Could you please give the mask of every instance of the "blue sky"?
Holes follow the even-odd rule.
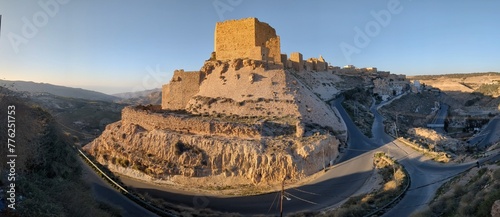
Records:
[[[341,66],[351,64],[361,67],[374,67],[394,73],[411,75],[495,71],[500,71],[500,1],[405,0],[311,1],[216,0],[0,0],[2,27],[0,38],[0,79],[35,81],[91,89],[107,93],[114,93],[156,88],[169,81],[174,69],[198,70],[213,50],[215,23],[222,20],[256,17],[274,27],[281,38],[282,53],[301,52],[305,58],[322,56],[333,65]]]

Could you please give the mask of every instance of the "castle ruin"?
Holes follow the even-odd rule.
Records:
[[[280,54],[280,38],[271,26],[254,18],[217,22],[215,30],[215,50],[199,71],[176,70],[170,82],[163,86],[161,110],[156,106],[146,106],[128,107],[122,110],[122,120],[108,126],[102,135],[85,148],[94,157],[113,171],[147,181],[155,180],[178,184],[183,187],[204,189],[208,186],[230,187],[282,183],[283,176],[296,182],[323,169],[326,164],[337,158],[340,143],[339,139],[346,140],[346,129],[339,113],[324,102],[339,91],[333,86],[336,75],[327,72],[328,68],[322,57],[304,60],[301,53],[292,53],[289,60],[286,54]],[[124,164],[119,162],[132,162]]]
[[[162,92],[162,109],[167,110],[184,110],[191,98],[198,93],[201,83],[211,71],[210,67],[214,68],[223,65],[233,64],[233,67],[241,67],[234,64],[246,66],[253,63],[253,69],[258,68],[264,65],[266,69],[275,68],[293,70],[297,72],[308,71],[328,71],[328,65],[322,57],[303,60],[302,54],[297,52],[291,54],[289,60],[286,54],[281,54],[280,43],[280,38],[276,33],[275,29],[265,22],[261,22],[256,18],[246,18],[238,20],[230,20],[216,23],[214,43],[214,51],[209,59],[200,71],[185,72],[182,70],[176,70],[172,79],[169,84],[163,85]],[[234,61],[236,60],[246,60],[244,61]]]
[[[190,99],[193,96],[199,91],[200,85],[204,78],[204,74],[198,71],[188,72],[184,72],[184,70],[176,70],[169,84],[163,85],[162,90],[162,109],[175,110],[183,110]]]
[[[223,22],[219,22],[216,24],[215,35],[215,52],[217,60],[229,60],[239,58],[245,58],[270,62],[279,63],[281,62],[280,39],[276,34],[276,30],[268,24],[260,21],[256,18],[245,18],[247,19],[235,20],[230,20]]]

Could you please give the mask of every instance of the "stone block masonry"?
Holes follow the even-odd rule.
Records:
[[[199,71],[191,72],[185,72],[182,70],[176,70],[169,84],[163,85],[162,90],[162,109],[169,110],[183,110],[190,99],[193,96],[199,91],[201,81],[205,78],[204,73]]]
[[[182,133],[204,135],[214,135],[226,137],[236,137],[244,139],[257,139],[261,138],[262,132],[262,126],[259,124],[248,124],[226,122],[211,120],[205,120],[199,117],[194,117],[186,115],[171,113],[158,113],[133,107],[127,107],[122,110],[122,122],[124,125],[131,124],[136,124],[149,131],[156,130],[164,130]]]
[[[290,59],[292,63],[292,67],[295,71],[299,71],[299,72],[303,70],[303,64],[304,66],[303,58],[302,54],[297,52],[293,52],[295,53],[291,53]]]
[[[228,60],[240,58],[247,58],[255,60],[269,61],[276,63],[281,63],[280,43],[280,38],[276,35],[276,31],[268,23],[261,22],[256,18],[245,18],[247,19],[235,20],[230,20],[217,23],[215,31],[215,44],[216,60]]]

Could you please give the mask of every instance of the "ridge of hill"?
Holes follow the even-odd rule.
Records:
[[[140,105],[140,104],[144,105],[153,104],[151,105],[161,104],[162,94],[162,90],[159,88],[155,88],[157,89],[145,90],[146,91],[129,92],[113,94],[112,96],[116,96],[122,99],[117,102],[121,103],[135,105]]]
[[[429,79],[442,77],[455,78],[461,78],[478,76],[491,75],[493,75],[500,76],[500,72],[474,72],[472,73],[456,73],[446,74],[426,75],[420,75],[408,76],[409,79],[416,80],[422,79],[426,80]]]
[[[148,90],[132,92],[127,92],[112,94],[112,96],[118,97],[124,99],[138,98],[142,97],[146,97],[153,93],[157,92],[161,92],[161,88],[157,88]]]
[[[116,101],[120,99],[119,97],[109,95],[95,91],[79,88],[75,88],[45,83],[38,83],[30,81],[18,81],[0,80],[0,86],[4,87],[13,91],[22,92],[27,92],[31,94],[47,93],[58,96],[64,97],[77,98],[91,100],[107,101],[109,102]]]
[[[497,97],[500,96],[500,73],[496,72],[487,72],[483,73],[477,73],[455,74],[433,75],[424,75],[414,76],[408,77],[412,80],[419,80],[420,83],[437,88],[438,88],[442,91],[451,91],[467,93],[472,93],[481,94],[487,96]]]

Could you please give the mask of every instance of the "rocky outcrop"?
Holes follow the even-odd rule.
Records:
[[[279,182],[285,177],[291,180],[299,180],[320,170],[338,155],[338,141],[333,135],[317,133],[312,136],[297,139],[293,136],[285,136],[280,138],[270,137],[259,139],[243,139],[235,137],[201,135],[181,133],[163,129],[146,129],[139,125],[126,120],[108,125],[104,133],[98,138],[83,148],[101,163],[107,165],[111,170],[148,181],[155,180],[164,180],[182,185],[191,187],[212,185],[221,186],[229,185],[268,184]]]
[[[465,145],[462,141],[437,133],[435,130],[424,128],[417,127],[419,128],[410,128],[407,133],[416,140],[422,143],[426,144],[433,150],[442,151],[446,150],[450,150],[454,152],[459,151],[463,151]]]
[[[185,110],[192,114],[207,115],[226,115],[242,117],[255,117],[281,119],[290,119],[290,124],[294,125],[298,121],[308,125],[313,124],[328,128],[340,135],[346,130],[339,116],[321,99],[329,99],[337,93],[336,88],[326,89],[320,93],[313,90],[320,90],[312,88],[303,80],[299,78],[292,72],[279,68],[274,69],[269,65],[265,67],[254,67],[260,61],[242,60],[237,59],[225,62],[217,61],[207,61],[202,69],[206,75],[199,88],[199,92],[190,99]],[[239,60],[243,63],[238,64]],[[242,67],[235,67],[241,65]]]
[[[245,59],[238,59],[229,61],[208,61],[200,71],[204,76],[197,94],[191,97],[184,111],[161,110],[160,108],[128,107],[122,110],[122,120],[108,126],[102,135],[84,148],[100,162],[115,172],[148,181],[162,181],[191,187],[222,186],[273,184],[280,182],[285,177],[289,180],[299,180],[319,171],[327,164],[338,156],[339,138],[345,138],[345,126],[336,112],[329,108],[309,87],[290,72],[282,69],[266,69],[262,62]],[[186,81],[186,78],[180,78],[178,82]]]

